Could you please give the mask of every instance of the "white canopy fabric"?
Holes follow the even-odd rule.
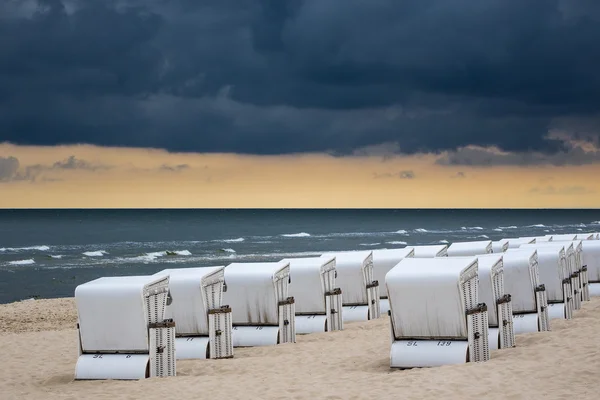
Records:
[[[426,259],[404,258],[387,274],[385,283],[387,287],[390,304],[394,334],[397,339],[405,337],[416,338],[447,337],[460,338],[467,338],[466,305],[461,288],[462,282],[477,276],[477,258],[467,260],[460,258],[441,257]]]

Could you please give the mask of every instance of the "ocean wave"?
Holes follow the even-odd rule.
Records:
[[[97,251],[90,251],[82,253],[84,255],[88,257],[101,257],[108,253],[104,250],[101,250]]]
[[[528,225],[525,227],[530,228],[543,228],[547,227],[543,224],[535,224],[533,225]]]
[[[518,227],[513,225],[514,226],[499,226],[498,228],[503,230],[510,229],[518,229]]]
[[[151,258],[146,254],[135,257],[97,258],[92,262],[88,259],[70,260],[59,265],[52,265],[44,266],[44,269],[55,269],[100,268],[109,267],[114,268],[129,267],[132,262],[136,262],[144,264],[151,264],[155,263],[164,264],[176,264],[185,265],[192,264],[200,266],[219,265],[226,265],[232,262],[248,262],[277,261],[284,258],[303,257],[309,257],[319,256],[327,251],[280,252],[240,254],[228,252],[213,252],[202,255],[194,255],[182,258],[176,257],[171,257]]]
[[[173,255],[186,256],[190,256],[193,254],[188,250],[178,250],[174,251],[167,251],[167,255]]]
[[[230,248],[224,248],[219,250],[222,252],[229,253],[236,253],[236,251],[234,249]]]
[[[0,252],[15,252],[33,250],[42,251],[46,251],[50,250],[50,247],[46,245],[41,245],[37,246],[20,247],[14,248],[0,248]]]
[[[593,221],[589,223],[592,225],[600,225],[600,221]]]
[[[245,241],[245,238],[241,237],[233,239],[231,239],[215,240],[215,242],[233,243],[241,242]]]
[[[120,257],[116,259],[117,262],[121,261],[128,262],[140,262],[145,264],[156,261],[159,256],[155,254],[146,254],[142,255],[133,257]]]
[[[465,226],[461,227],[461,230],[482,230],[485,228],[477,226],[473,227],[463,227]]]
[[[414,232],[419,233],[426,233],[430,232],[426,229],[422,228],[421,228],[414,229]]]
[[[299,232],[301,233],[285,234],[281,234],[281,236],[286,237],[294,238],[303,237],[308,237],[312,236],[308,233],[304,232]]]
[[[370,237],[385,236],[389,235],[396,234],[396,232],[336,232],[332,233],[315,235],[312,235],[313,238],[335,238],[356,237]]]
[[[497,232],[501,232],[504,231],[500,228],[494,228],[493,231]]]
[[[35,264],[35,261],[32,259],[28,259],[24,260],[10,261],[7,263],[10,265],[28,265]]]
[[[397,234],[408,235],[408,232],[405,230],[402,229],[395,232]]]
[[[438,243],[443,244],[448,244],[450,243],[446,240],[439,240]]]
[[[56,259],[60,259],[64,257],[64,255],[49,255],[50,258]]]
[[[361,246],[377,246],[381,244],[382,243],[376,242],[378,243],[364,243],[358,244]]]
[[[404,241],[389,241],[385,243],[388,243],[386,244],[399,245],[407,245],[408,243]]]

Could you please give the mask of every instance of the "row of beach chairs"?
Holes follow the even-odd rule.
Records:
[[[515,334],[549,331],[552,318],[570,319],[590,296],[600,296],[600,233],[513,238],[388,249],[330,252],[317,257],[283,259],[278,262],[233,263],[226,266],[166,269],[149,276],[104,277],[79,285],[75,291],[78,319],[79,356],[74,379],[138,379],[176,375],[176,361],[182,359],[221,359],[234,357],[234,348],[296,343],[296,335],[343,330],[345,322],[374,320],[388,314],[391,330],[390,367],[395,368],[428,367],[489,360],[491,350],[515,347]]]

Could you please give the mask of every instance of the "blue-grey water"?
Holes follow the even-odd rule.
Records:
[[[600,210],[402,210],[0,210],[0,304],[33,297],[46,298],[72,296],[77,285],[102,276],[151,274],[165,268],[223,265],[238,261],[275,261],[285,257],[317,255],[325,251],[403,247],[407,245],[431,244],[467,240],[476,240],[572,232],[600,232]],[[177,253],[168,256],[165,251]]]

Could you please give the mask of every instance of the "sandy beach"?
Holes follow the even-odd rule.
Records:
[[[596,298],[582,307],[571,321],[552,320],[552,332],[517,335],[517,348],[493,351],[489,362],[402,371],[389,369],[390,332],[387,315],[376,321],[346,324],[345,331],[299,336],[295,344],[235,350],[235,358],[227,360],[191,360],[177,361],[177,377],[145,379],[141,381],[73,381],[74,369],[77,358],[76,313],[73,299],[34,300],[0,305],[0,344],[2,348],[2,368],[0,372],[0,399],[191,399],[205,398],[258,399],[388,399],[568,399],[598,399],[596,378],[600,372],[600,346],[596,338],[600,330],[600,299]]]

